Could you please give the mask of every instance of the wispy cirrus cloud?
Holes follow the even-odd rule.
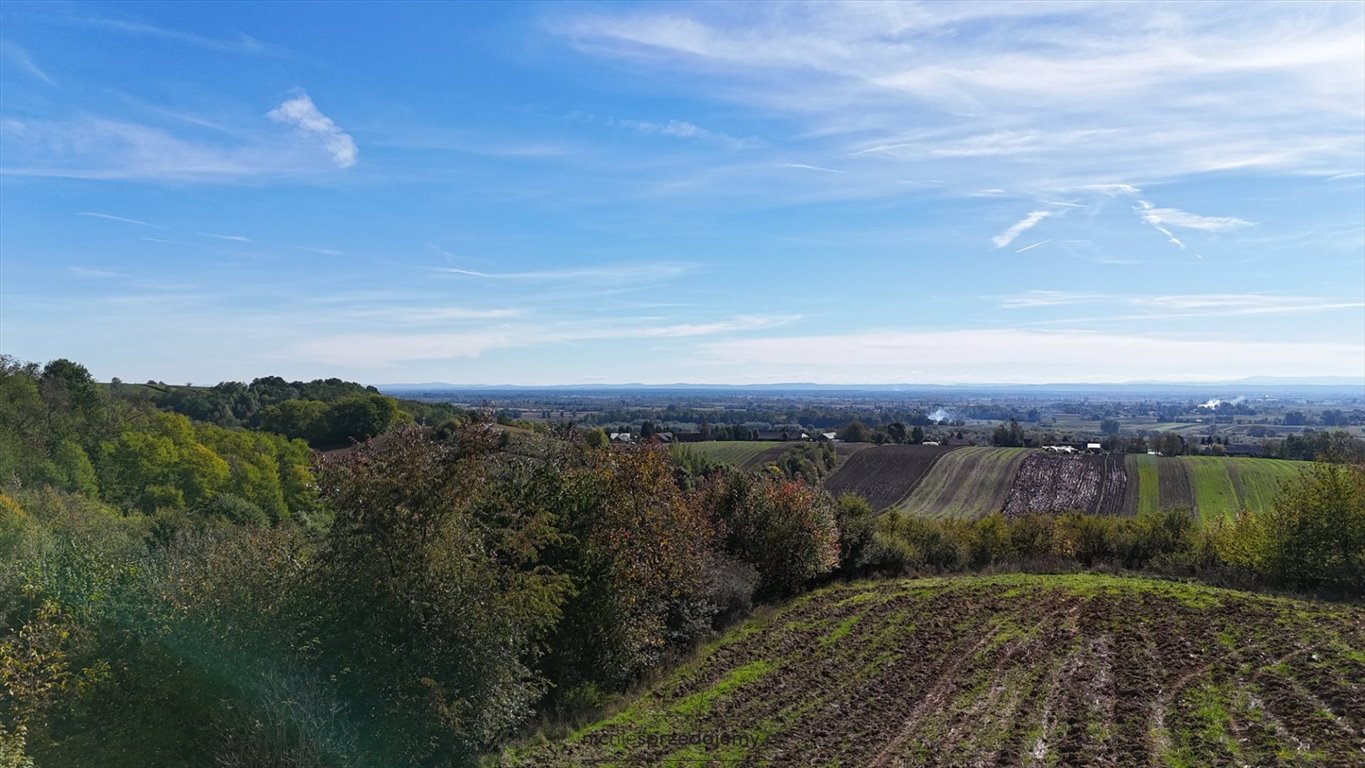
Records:
[[[294,176],[317,173],[319,169],[315,162],[261,134],[247,143],[230,144],[176,135],[164,128],[119,120],[88,118],[71,120],[0,119],[0,136],[6,141],[6,152],[0,174],[18,176],[141,181],[228,182],[240,179]]]
[[[25,49],[9,41],[0,41],[0,57],[11,62],[33,77],[50,86],[57,86],[56,80],[40,67]]]
[[[219,234],[214,233],[200,232],[199,235],[205,237],[229,241],[244,243],[252,243],[251,238],[241,235]]]
[[[232,37],[215,38],[143,22],[85,13],[78,14],[52,15],[51,20],[56,22],[97,28],[134,36],[153,38],[189,45],[208,50],[227,53],[255,55],[285,55],[289,52],[276,45],[266,43],[246,34],[240,33]]]
[[[795,315],[773,316],[745,315],[704,323],[662,323],[645,319],[619,318],[605,321],[529,322],[472,328],[455,333],[380,334],[372,333],[335,335],[303,341],[297,348],[297,353],[306,359],[356,368],[380,368],[412,361],[475,358],[493,350],[543,346],[549,344],[636,339],[678,339],[729,334],[775,327],[800,319]]]
[[[98,212],[87,211],[85,212],[80,212],[76,215],[141,226],[156,229],[165,230],[166,227],[143,221],[110,214]]]
[[[692,270],[689,265],[668,263],[644,263],[640,264],[624,264],[578,267],[573,268],[511,272],[488,272],[452,267],[432,267],[431,271],[451,275],[496,280],[523,281],[576,281],[610,283],[650,282],[675,278]]]
[[[987,328],[983,329],[897,330],[718,341],[705,344],[701,364],[760,366],[773,381],[789,377],[836,382],[1003,383],[1108,382],[1161,379],[1176,381],[1218,380],[1267,375],[1294,376],[1358,376],[1365,367],[1365,347],[1348,343],[1255,341],[1124,332],[1054,331]],[[822,350],[818,358],[809,354],[812,349]]]
[[[1033,243],[1029,245],[1020,248],[1015,251],[1015,253],[1023,253],[1051,243],[1053,239],[1050,238],[1045,240]]]
[[[1049,290],[1031,290],[1001,299],[999,306],[1008,309],[1062,306],[1103,301],[1113,298],[1108,294]]]
[[[1166,235],[1171,242],[1181,248],[1185,245],[1168,229],[1172,227],[1209,232],[1223,232],[1250,226],[1254,223],[1235,217],[1213,217],[1196,214],[1174,208],[1157,207],[1145,200],[1141,200],[1136,210],[1142,221]]]
[[[105,279],[126,277],[126,273],[119,271],[106,269],[75,266],[70,266],[66,268],[66,272],[79,277],[88,278]]]
[[[824,173],[835,174],[844,174],[848,171],[804,163],[786,162],[777,163],[777,167],[787,169],[794,169],[815,171]]]
[[[993,237],[992,241],[996,248],[1002,248],[1008,245],[1024,232],[1032,228],[1045,219],[1054,214],[1050,210],[1034,210],[1010,227]]]
[[[312,176],[328,169],[347,168],[357,163],[358,149],[353,139],[318,109],[304,93],[268,111],[269,120],[293,127],[302,141],[292,143],[261,117],[230,128],[214,125],[212,134],[186,132],[186,126],[170,127],[99,117],[85,117],[69,120],[10,118],[0,120],[0,135],[6,143],[0,173],[13,176],[56,177],[103,180],[231,182],[237,179]],[[324,164],[314,148],[320,144],[329,160]]]
[[[707,129],[687,121],[673,120],[661,122],[627,119],[616,119],[613,124],[648,135],[655,135],[686,139],[695,139],[724,145],[736,148],[755,145],[753,140],[739,139],[724,133]]]
[[[828,166],[834,157],[850,160],[848,178],[826,180],[828,196],[896,194],[891,180],[909,175],[947,178],[960,190],[995,186],[1050,191],[1110,178],[1171,180],[1212,171],[1240,170],[1330,176],[1358,169],[1365,152],[1359,140],[1365,109],[1365,41],[1359,33],[1365,12],[1358,4],[1186,4],[1159,8],[1133,3],[1024,4],[843,3],[687,4],[609,12],[576,9],[550,12],[545,25],[585,55],[614,60],[684,90],[769,115],[785,115],[799,122],[811,165]]]
[[[1044,320],[1037,323],[1046,325],[1085,323],[1100,321],[1123,322],[1197,318],[1242,317],[1270,315],[1305,315],[1365,308],[1365,301],[1347,297],[1287,295],[1259,293],[1131,295],[1044,290],[1035,290],[1000,298],[998,306],[1003,309],[1030,309],[1095,304],[1101,304],[1127,310],[1106,316],[1089,316]]]
[[[299,134],[320,143],[338,168],[349,168],[357,162],[358,148],[353,138],[339,127],[334,121],[319,110],[307,93],[301,92],[296,96],[285,101],[267,114],[271,119],[294,127]]]

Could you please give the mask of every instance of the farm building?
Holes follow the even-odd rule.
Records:
[[[1048,445],[1043,447],[1047,452],[1066,454],[1072,454],[1076,453],[1076,448],[1069,445]]]
[[[609,434],[610,442],[617,443],[633,443],[634,439],[632,433],[624,433],[614,432]]]
[[[1087,442],[1085,451],[1090,452],[1103,452],[1103,449],[1101,443],[1093,442]]]

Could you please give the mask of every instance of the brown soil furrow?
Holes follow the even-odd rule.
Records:
[[[1170,457],[1157,458],[1159,499],[1160,509],[1194,509],[1194,500],[1192,486],[1185,463],[1178,458]]]
[[[847,459],[841,467],[826,479],[825,488],[835,496],[845,493],[853,493],[866,499],[874,510],[886,509],[907,497],[940,457],[953,449],[948,447],[915,445],[882,445],[856,452]]]

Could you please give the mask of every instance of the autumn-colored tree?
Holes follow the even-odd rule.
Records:
[[[757,597],[768,599],[794,594],[813,579],[832,570],[839,563],[839,534],[833,502],[823,490],[797,480],[781,480],[767,476],[760,477],[740,472],[731,472],[717,478],[707,488],[707,503],[722,529],[725,550],[756,568],[760,578]]]

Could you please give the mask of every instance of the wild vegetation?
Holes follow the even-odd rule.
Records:
[[[835,580],[1028,568],[1145,570],[1236,584],[1347,594],[1365,591],[1365,468],[1319,463],[1281,491],[1267,513],[1199,522],[1180,510],[1125,516],[997,514],[1015,472],[979,472],[984,462],[1024,462],[1028,449],[965,448],[944,452],[905,501],[914,501],[948,462],[958,462],[931,491],[938,503],[983,511],[931,520],[901,507],[882,515],[852,493],[836,499],[819,483],[817,468],[839,460],[833,448],[802,444],[753,469],[706,466],[694,471],[662,446],[594,445],[578,428],[526,430],[471,416],[429,427],[397,422],[375,439],[327,454],[267,430],[199,421],[95,384],[81,366],[61,360],[41,367],[6,361],[0,383],[0,750],[5,766],[472,766],[540,723],[571,723],[611,705],[626,690],[670,669],[760,604],[776,604]],[[788,663],[757,656],[688,694],[684,710],[698,715]],[[837,648],[875,624],[817,596],[806,604],[839,614],[823,643]],[[1273,729],[1280,746],[1301,741],[1335,760],[1341,744],[1317,732]],[[919,657],[928,665],[959,641],[950,622]],[[1332,654],[1356,635],[1300,637]],[[807,625],[793,626],[791,663],[805,658]],[[1319,679],[1297,669],[1277,685],[1290,693]],[[916,668],[885,658],[880,673],[918,679]],[[1064,664],[1092,627],[1079,625],[1055,662]],[[908,589],[881,581],[856,602]],[[827,685],[861,686],[866,679],[830,677]],[[1192,763],[1215,741],[1194,739]],[[1132,725],[1114,721],[1114,732],[1131,742]],[[535,747],[508,758],[538,764]],[[981,605],[1009,611],[1002,594]],[[812,707],[831,701],[812,689]]]

